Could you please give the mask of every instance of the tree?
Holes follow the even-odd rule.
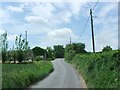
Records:
[[[73,59],[76,54],[84,53],[88,52],[85,50],[85,44],[83,43],[75,43],[71,44],[67,44],[65,50],[65,59],[69,61]]]
[[[102,49],[103,53],[105,51],[111,51],[113,49],[111,47],[107,45],[107,46]]]
[[[16,52],[13,44],[11,55],[12,53],[12,57],[14,61],[15,64],[16,62]]]
[[[47,47],[46,51],[47,49],[47,58],[55,59],[53,58],[55,57],[53,49],[51,47]]]
[[[19,38],[17,35],[16,38],[15,42],[17,54],[17,61],[18,59],[19,63],[23,63],[22,62],[24,58],[24,56],[23,52],[25,49],[24,45],[25,47],[25,39],[22,39],[22,34],[20,34]]]
[[[7,32],[5,32],[5,33],[1,35],[2,47],[2,63],[6,63],[5,62],[7,59],[7,53],[8,45],[7,36]]]
[[[54,48],[55,57],[58,58],[63,58],[64,56],[64,49],[63,45],[55,45]]]
[[[74,43],[72,44],[67,44],[65,50],[66,52],[70,52],[68,51],[72,50],[76,52],[76,54],[82,53],[86,53],[88,51],[85,51],[85,44],[81,43]]]
[[[32,49],[34,56],[34,57],[42,55],[43,56],[44,56],[45,50],[40,47],[37,46]]]

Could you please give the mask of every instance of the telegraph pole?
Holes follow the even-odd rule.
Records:
[[[70,39],[70,45],[72,43],[71,40],[71,36]]]
[[[27,44],[28,44],[27,39],[27,31],[25,31],[25,42],[26,46],[25,49],[27,50],[28,49]]]
[[[94,37],[93,24],[93,18],[92,13],[92,9],[90,9],[91,22],[91,27],[92,33],[92,37],[93,49],[93,53],[95,53],[95,46]]]
[[[28,55],[27,51],[28,53],[28,49],[27,44],[28,46],[27,39],[27,31],[25,31],[25,50],[26,56],[26,60],[24,60],[25,63],[28,58],[27,53]]]
[[[27,31],[25,31],[25,35],[26,41],[27,43]]]

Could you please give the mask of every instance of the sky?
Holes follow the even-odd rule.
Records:
[[[15,42],[15,37],[20,35],[21,33],[24,39],[25,33],[26,30],[28,32],[28,36],[29,46],[32,48],[36,46],[41,46],[39,47],[45,48],[48,46],[52,47],[54,45],[64,45],[69,44],[70,40],[70,36],[73,43],[79,43],[77,42],[85,43],[86,47],[85,49],[88,51],[92,51],[91,26],[90,21],[90,17],[85,30],[83,30],[85,26],[87,20],[89,16],[90,8],[93,8],[95,5],[97,0],[94,0],[94,2],[89,2],[89,0],[85,0],[84,2],[74,2],[76,1],[68,2],[63,1],[59,2],[31,2],[24,2],[26,1],[20,2],[0,2],[0,30],[0,35],[7,31],[8,35],[9,48],[13,48],[12,47]],[[96,51],[101,51],[104,46],[109,45],[114,49],[118,49],[118,2],[100,2],[99,0],[99,2],[93,11],[94,35],[95,33],[95,47]]]

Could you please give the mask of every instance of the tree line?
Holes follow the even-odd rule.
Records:
[[[29,43],[26,38],[24,38],[23,39],[22,34],[21,34],[15,38],[15,44],[14,42],[13,47],[8,50],[8,43],[7,36],[7,32],[3,33],[5,34],[2,34],[0,38],[1,42],[1,49],[2,63],[6,63],[9,62],[14,61],[15,64],[18,60],[19,63],[26,62],[30,60],[32,61],[36,60],[34,61],[45,60],[54,60],[56,58],[64,58],[64,57],[69,60],[73,60],[71,59],[75,56],[74,55],[81,53],[87,53],[87,51],[85,49],[85,44],[83,43],[77,43],[67,44],[65,48],[64,47],[63,45],[54,45],[52,49],[52,47],[47,47],[46,49],[40,48],[42,47],[37,46],[31,49],[30,50]],[[107,46],[103,48],[102,51],[109,51],[113,49],[109,46]],[[26,35],[28,34],[24,34]],[[28,36],[24,36],[26,37]]]
[[[8,47],[7,32],[3,33],[0,37],[1,43],[1,49],[2,63],[11,63],[12,60],[14,64],[15,63],[25,63],[31,60],[32,61],[49,60],[54,60],[56,58],[64,58],[64,46],[62,45],[54,45],[53,48],[49,47],[45,48],[47,49],[40,48],[42,47],[37,46],[31,49],[30,48],[29,43],[26,38],[23,38],[21,33],[19,36],[16,36],[15,41],[12,48],[10,48]],[[25,37],[27,37],[26,35]]]
[[[18,37],[17,35],[15,39],[15,44],[14,42],[13,47],[8,50],[8,43],[7,36],[7,32],[5,32],[5,33],[1,35],[1,43],[2,41],[1,45],[1,49],[2,63],[6,63],[9,62],[14,61],[15,64],[17,60],[19,63],[22,63],[23,59],[25,63],[28,59],[29,57],[30,59],[31,54],[32,54],[27,40],[24,38],[22,38],[22,34],[21,33]]]

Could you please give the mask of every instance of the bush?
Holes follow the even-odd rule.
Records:
[[[35,61],[39,61],[43,60],[43,58],[39,56],[36,56],[34,60]]]
[[[52,61],[52,59],[51,58],[47,58],[47,61]]]
[[[105,46],[107,47],[104,47],[102,51],[104,52],[105,51],[111,51],[113,49],[109,46]]]
[[[23,51],[19,50],[17,52],[17,61],[18,59],[19,63],[23,63],[22,62],[24,58]]]
[[[6,52],[2,52],[2,63],[5,63],[6,59],[7,60],[6,56]]]
[[[71,50],[70,51],[65,53],[65,60],[70,61],[74,59],[72,58],[74,58],[76,54],[75,51]]]
[[[76,67],[80,72],[85,80],[88,87],[89,88],[118,88],[116,87],[120,88],[120,83],[118,71],[120,71],[120,62],[119,55],[120,57],[120,52],[116,51],[108,51],[110,52],[105,52],[94,54],[87,54],[89,55],[85,54],[83,55],[79,54],[75,55],[75,56],[71,61],[71,63],[75,65]]]

